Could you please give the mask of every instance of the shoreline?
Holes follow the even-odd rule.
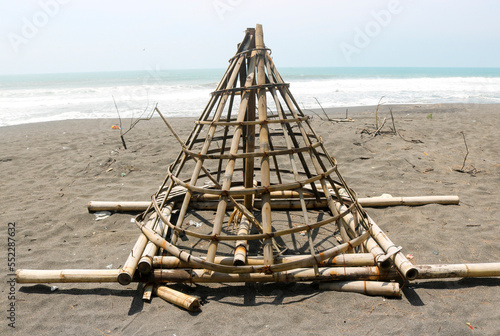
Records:
[[[385,107],[392,108],[394,113],[410,112],[413,113],[426,113],[430,110],[438,109],[441,110],[445,109],[446,110],[453,109],[459,111],[475,106],[484,107],[486,111],[497,112],[496,107],[500,106],[500,103],[438,103],[400,104],[386,104],[382,102],[380,105],[381,110]],[[374,113],[378,105],[364,105],[362,106],[328,107],[324,108],[325,112],[330,115],[340,118],[346,117],[345,116],[346,109],[351,113],[364,114],[369,113],[370,111]],[[4,129],[10,127],[14,127],[26,125],[62,122],[68,121],[105,120],[115,120],[118,124],[118,118],[114,117],[108,118],[93,118],[71,119],[54,120],[30,122],[20,124],[0,126],[0,129]],[[316,108],[306,109],[302,108],[302,111],[307,115],[312,115],[317,114],[324,116],[322,108]],[[197,119],[197,116],[173,116],[172,119]],[[158,118],[158,114],[153,114],[154,119]]]
[[[157,334],[177,335],[206,333],[215,335],[297,333],[325,334],[333,333],[455,335],[470,332],[469,323],[478,334],[500,334],[500,311],[496,308],[500,299],[500,278],[479,279],[418,280],[405,287],[402,299],[387,299],[356,294],[322,291],[307,283],[288,284],[180,285],[175,288],[202,298],[205,303],[201,313],[191,314],[158,298],[149,303],[141,302],[141,286],[112,284],[57,284],[58,289],[52,292],[49,285],[16,284],[16,332],[22,334],[35,333],[41,335],[68,334],[102,335]],[[498,132],[500,104],[472,104],[384,105],[378,110],[381,121],[391,107],[394,111],[395,125],[402,137],[391,133],[389,122],[378,137],[362,132],[374,129],[375,106],[349,107],[349,116],[355,121],[343,123],[329,123],[313,115],[312,125],[338,163],[340,172],[359,197],[370,197],[388,193],[394,196],[459,195],[461,205],[441,205],[409,206],[367,209],[369,214],[397,245],[401,245],[405,254],[412,254],[416,264],[500,262],[499,230],[500,206],[500,141]],[[111,129],[118,119],[79,119],[0,127],[0,187],[2,191],[0,217],[1,223],[16,223],[16,267],[25,269],[120,268],[138,236],[138,231],[129,214],[118,213],[99,221],[86,208],[88,202],[94,200],[147,201],[164,179],[167,165],[173,161],[181,149],[160,118],[139,123],[125,138],[129,149],[123,150],[118,130]],[[193,126],[194,117],[168,118],[183,140],[187,137]],[[459,173],[466,153],[462,131],[469,149],[465,166],[472,173]],[[327,111],[333,117],[341,116],[346,108],[332,108]],[[8,296],[7,275],[3,275],[3,300]],[[6,228],[0,232],[0,239],[7,241],[8,233]]]

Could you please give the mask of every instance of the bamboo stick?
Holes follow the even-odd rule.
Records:
[[[418,279],[446,278],[479,277],[485,277],[500,276],[500,262],[495,263],[477,263],[455,264],[446,264],[424,265],[416,265],[415,267],[418,271]]]
[[[319,283],[319,290],[329,290],[345,292],[352,292],[359,293],[367,295],[382,296],[391,297],[401,297],[400,285],[396,282],[365,281],[336,281],[334,282],[323,282]]]
[[[181,228],[188,209],[192,194],[192,190],[188,189],[178,215],[178,220],[176,224],[177,228]],[[240,68],[244,60],[244,57],[239,57],[233,70],[227,82],[226,88],[231,88],[235,82]],[[202,155],[207,153],[212,139],[216,130],[216,125],[211,124],[207,133],[206,139],[200,152]],[[196,185],[203,163],[203,157],[197,161],[190,180],[190,184]],[[221,98],[213,119],[215,121],[219,121],[228,98],[227,94],[221,96]],[[175,231],[171,240],[174,245],[177,241],[178,237],[177,231]]]
[[[372,219],[368,216],[369,221],[371,225],[369,231],[374,240],[379,244],[381,248],[385,251],[386,255],[392,255],[391,259],[393,260],[394,264],[406,279],[410,280],[414,280],[418,275],[418,270],[400,251],[396,252],[399,249],[378,226]]]
[[[155,269],[151,274],[150,280],[158,282],[188,282],[199,283],[222,282],[286,282],[328,280],[373,280],[384,281],[400,279],[399,273],[393,270],[384,271],[375,266],[359,266],[355,267],[319,267],[319,275],[316,276],[313,268],[299,268],[284,272],[277,272],[272,274],[254,273],[247,273],[239,274],[214,272],[210,275],[206,275],[201,268],[188,270],[176,269]],[[84,283],[117,282],[118,269],[80,269],[46,270],[17,269],[16,274],[16,283]],[[478,277],[495,277],[500,276],[500,262],[492,263],[443,264],[417,265],[413,266],[418,270],[418,279]],[[147,281],[148,279],[134,277],[133,281]],[[352,258],[357,255],[343,255],[344,258]],[[230,263],[227,259],[223,263]]]
[[[127,285],[131,282],[145,248],[148,242],[148,240],[144,234],[140,234],[132,250],[119,273],[118,278],[118,282],[123,285]],[[157,221],[157,217],[156,213],[153,213],[148,220],[145,226],[149,229],[153,229]]]
[[[150,272],[152,267],[152,258],[157,254],[158,248],[153,242],[148,241],[141,258],[139,261],[137,268],[141,273],[146,274]],[[163,208],[162,212],[165,217],[170,220],[172,211],[173,209],[174,203],[170,203],[165,207]],[[158,225],[156,232],[163,237],[165,237],[166,229],[166,225],[163,221],[159,220]]]
[[[400,279],[400,275],[396,271],[392,270],[386,272],[382,272],[376,267],[335,267],[333,268],[319,268],[317,276],[313,268],[300,268],[285,272],[280,272],[271,274],[257,273],[250,273],[240,274],[213,272],[209,274],[205,273],[203,269],[191,270],[187,270],[175,269],[177,270],[156,269],[153,271],[151,281],[166,283],[166,282],[189,283],[226,283],[261,282],[281,282],[288,283],[292,282],[315,281],[354,280],[368,280],[387,281]]]
[[[261,87],[257,91],[258,119],[262,123],[260,126],[259,137],[260,151],[263,153],[269,152],[269,128],[266,122],[267,118],[267,108],[266,89]],[[263,32],[262,25],[257,23],[255,37],[257,52],[256,59],[257,57],[257,85],[262,85],[266,83],[265,66],[265,58],[266,52],[262,49],[265,47],[263,37]],[[264,233],[272,233],[272,215],[270,202],[271,198],[268,191],[261,196],[262,199],[261,220]],[[265,188],[271,186],[270,177],[270,167],[269,156],[264,155],[261,159],[260,172],[261,170],[261,185]],[[270,238],[264,239],[263,251],[265,264],[269,265],[273,264],[273,255],[272,242]]]
[[[431,204],[458,205],[460,200],[458,196],[417,196],[413,197],[397,197],[385,198],[381,197],[365,198],[358,198],[358,203],[364,207],[383,207],[404,205],[409,206],[414,206]],[[88,212],[103,211],[130,212],[138,212],[146,210],[151,203],[148,201],[141,201],[137,202],[131,201],[90,201],[88,204]],[[287,193],[284,191],[271,192],[271,205],[274,209],[275,205],[283,209],[285,207],[279,203],[274,203],[276,199],[298,197],[298,192],[291,191]],[[203,208],[205,204],[210,204],[203,201],[216,200],[220,197],[217,195],[212,195],[206,194],[204,195],[193,195],[193,199],[192,203],[194,207]],[[317,207],[322,208],[328,206],[326,202],[318,202],[314,203]],[[303,190],[305,198],[313,196],[310,192]],[[244,195],[235,195],[233,199],[241,199]],[[257,198],[256,203],[257,208],[261,207],[261,203]],[[300,204],[291,207],[294,209],[300,208]]]
[[[228,202],[228,196],[227,195],[221,195],[218,205],[214,221],[212,233],[214,235],[219,235],[221,231],[226,209]],[[228,160],[226,167],[221,190],[226,191],[230,190],[235,164],[235,157]],[[238,151],[239,143],[243,128],[240,124],[234,131],[230,150],[230,154],[233,155]],[[248,91],[243,94],[237,117],[237,121],[244,121],[250,93]],[[211,240],[207,249],[207,261],[212,262],[215,256],[218,245],[218,240]],[[249,72],[244,86],[248,86],[252,84],[255,74],[254,72],[255,58],[252,53],[249,64]]]
[[[143,292],[143,298],[142,296],[143,301],[150,301],[152,297],[152,294],[154,289],[154,285],[150,283],[148,283],[144,285]]]
[[[358,253],[356,254],[341,254],[322,261],[318,262],[318,266],[322,267],[341,266],[375,266],[376,264],[373,255],[370,253]],[[155,256],[153,259],[153,268],[190,268],[189,263],[185,262],[174,256]],[[278,264],[285,263],[302,259],[305,255],[288,255],[284,256],[279,256],[275,257],[275,263]],[[221,256],[214,259],[214,263],[225,265],[234,265],[234,257],[223,257]],[[248,256],[246,263],[248,265],[264,265],[263,257],[255,256]]]
[[[196,311],[200,310],[201,306],[199,300],[196,298],[170,288],[165,286],[154,286],[154,294],[158,296],[168,302],[172,303],[185,309],[189,311]]]
[[[54,270],[42,270],[18,269],[16,272],[16,282],[19,283],[88,283],[111,282],[118,282],[117,278],[120,271],[119,269],[76,269]]]

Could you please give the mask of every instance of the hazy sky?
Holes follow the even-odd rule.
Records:
[[[500,0],[396,0],[392,1],[364,0],[357,1],[277,0],[199,0],[183,1],[151,0],[147,1],[43,0],[4,1],[0,3],[2,18],[0,25],[0,74],[104,71],[195,68],[226,68],[228,59],[235,53],[236,44],[242,40],[245,28],[261,23],[264,28],[264,39],[279,67],[300,66],[337,66],[500,67]]]

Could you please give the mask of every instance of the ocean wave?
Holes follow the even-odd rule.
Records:
[[[121,114],[125,118],[143,111],[147,106],[151,107],[157,102],[163,111],[173,116],[199,116],[209,99],[210,93],[215,90],[217,83],[210,81],[211,83],[191,81],[143,84],[139,83],[134,85],[117,80],[116,82],[108,81],[106,85],[89,87],[87,80],[81,87],[74,84],[70,87],[61,84],[58,88],[54,83],[49,87],[17,87],[13,89],[6,88],[0,91],[0,126],[11,125],[42,121],[89,118],[115,118],[117,114],[113,99],[114,98]],[[294,76],[294,80],[290,82],[290,90],[302,109],[319,108],[316,98],[323,107],[338,107],[375,105],[383,95],[385,104],[472,103],[500,103],[500,77],[451,77],[377,78],[312,78],[305,76],[301,80]]]

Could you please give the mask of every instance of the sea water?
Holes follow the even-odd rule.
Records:
[[[92,118],[137,118],[150,112],[156,104],[168,116],[199,116],[210,98],[210,93],[214,91],[225,70],[221,69],[195,69],[189,70],[159,70],[116,72],[77,73],[0,76],[0,126],[56,120]],[[290,85],[290,89],[300,107],[304,109],[320,108],[318,101],[323,108],[376,105],[382,96],[385,104],[479,103],[500,103],[500,68],[318,68],[279,68],[282,78]]]

